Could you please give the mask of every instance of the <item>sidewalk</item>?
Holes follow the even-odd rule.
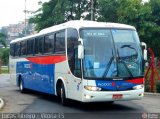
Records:
[[[0,98],[0,110],[3,108],[4,104],[4,102],[2,98]]]
[[[154,93],[148,92],[144,92],[144,95],[148,95],[155,96],[160,96],[160,93]]]

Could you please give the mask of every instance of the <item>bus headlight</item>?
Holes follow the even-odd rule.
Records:
[[[84,86],[85,89],[91,91],[101,91],[101,88],[94,86]]]
[[[138,85],[133,87],[134,90],[143,89],[144,87],[144,85]]]

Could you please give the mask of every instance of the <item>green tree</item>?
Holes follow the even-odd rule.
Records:
[[[160,0],[150,0],[149,4],[151,8],[151,13],[150,20],[149,18],[151,25],[151,27],[152,28],[148,29],[149,30],[151,35],[150,35],[149,39],[147,36],[146,40],[147,38],[147,44],[152,48],[155,53],[156,56],[160,57],[160,51],[159,53],[160,45]]]
[[[0,59],[2,60],[3,64],[3,65],[7,65],[8,64],[9,56],[9,49],[5,47],[7,46],[5,41],[6,37],[7,36],[2,33],[0,33],[0,44],[1,44],[6,48],[0,48]]]
[[[90,13],[91,1],[89,0],[50,0],[49,2],[43,3],[41,8],[38,11],[37,9],[36,15],[29,19],[30,23],[35,23],[36,25],[36,30],[39,31],[42,29],[58,24],[68,21],[71,19],[78,20],[82,17],[82,18],[87,19],[91,19],[90,17]],[[97,0],[94,0],[94,18],[96,18],[97,8],[97,4],[98,6]],[[88,15],[84,15],[84,13],[88,13]]]
[[[48,2],[43,3],[42,8],[41,8],[35,13],[38,15],[33,16],[29,21],[36,24],[36,30],[39,31],[42,29],[58,24],[62,23],[66,21],[67,21],[67,16],[69,16],[69,14],[73,15],[72,11],[70,12],[67,11],[72,8],[68,7],[69,3],[69,1],[67,0],[63,1],[65,0],[51,0]]]
[[[6,36],[4,34],[0,33],[0,44],[2,44],[5,48],[6,46],[6,41],[5,43]]]
[[[118,16],[117,12],[119,5],[117,0],[98,0],[98,2],[99,16],[98,21],[109,22],[118,22]]]
[[[36,25],[36,30],[39,31],[44,28],[46,28],[52,25],[55,25],[56,24],[54,20],[56,16],[55,15],[54,8],[55,10],[56,4],[58,1],[59,0],[56,0],[52,1],[54,0],[44,3],[40,9],[36,11],[36,15],[29,19],[31,20],[28,20],[32,23],[35,23]]]
[[[3,65],[8,65],[9,59],[9,48],[1,48],[0,51],[0,58],[2,61]]]

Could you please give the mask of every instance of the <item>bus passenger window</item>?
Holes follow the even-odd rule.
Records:
[[[43,37],[38,37],[40,38],[36,38],[35,41],[35,54],[39,54],[43,53],[43,45],[44,41]]]
[[[20,56],[20,42],[18,43],[16,43],[15,46],[15,56]]]
[[[27,53],[27,45],[26,41],[22,41],[21,44],[21,55],[26,55]]]
[[[53,46],[54,34],[49,35],[45,36],[44,43],[44,53],[52,53],[53,51]]]
[[[27,41],[27,47],[28,55],[32,55],[33,53],[34,40],[35,39],[31,39]]]
[[[63,29],[63,31],[56,33],[55,46],[55,52],[58,53],[65,53],[65,32]]]
[[[14,57],[14,48],[15,44],[10,44],[10,55]]]
[[[44,39],[45,38],[41,37],[39,39],[39,53],[42,54],[43,53],[43,49]]]
[[[34,50],[35,54],[38,54],[38,48],[39,50],[38,46],[39,48],[38,42],[38,38],[36,38],[35,41],[35,50],[34,48],[35,52]]]
[[[78,33],[76,29],[67,29],[67,49],[68,61],[70,69],[72,73],[73,74],[78,77],[81,77],[80,64],[80,60],[78,58]]]

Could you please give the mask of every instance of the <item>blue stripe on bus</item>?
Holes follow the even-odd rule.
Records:
[[[24,86],[25,88],[34,90],[42,92],[51,94],[55,94],[54,79],[55,75],[54,77],[55,66],[54,64],[50,64],[46,65],[37,64],[27,61],[23,62],[17,62],[16,70],[17,76],[17,78],[19,74],[21,74],[23,82],[24,82]]]
[[[133,86],[139,85],[137,84],[132,83],[125,81],[113,81],[99,80],[94,81],[96,82],[96,86],[101,88],[105,90],[112,91],[118,91],[116,90],[121,91],[123,91],[128,90],[133,88]]]

